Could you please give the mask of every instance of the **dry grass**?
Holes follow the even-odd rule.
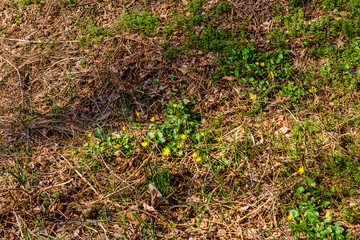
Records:
[[[297,206],[296,189],[307,184],[311,178],[327,191],[333,186],[343,190],[338,198],[333,194],[325,199],[331,201],[331,206],[319,209],[322,218],[327,210],[334,212],[333,222],[338,222],[356,237],[359,231],[356,218],[351,224],[343,217],[345,206],[357,200],[358,189],[348,190],[349,179],[341,179],[329,159],[336,154],[346,156],[356,160],[358,155],[358,122],[359,116],[357,90],[345,92],[326,86],[294,103],[286,97],[275,96],[271,99],[249,100],[250,86],[228,77],[214,81],[210,80],[218,66],[214,54],[198,50],[170,59],[165,57],[161,36],[147,37],[132,30],[126,31],[117,24],[125,6],[140,10],[148,9],[155,12],[162,22],[156,31],[163,32],[165,20],[170,18],[179,7],[179,1],[82,1],[47,0],[37,5],[29,5],[22,9],[11,1],[0,2],[0,59],[0,224],[0,239],[151,239],[293,239],[288,219],[289,211]],[[180,156],[173,151],[170,156],[163,156],[164,146],[147,137],[151,123],[159,130],[170,114],[168,104],[172,100],[179,104],[180,100],[194,98],[196,103],[189,102],[190,115],[197,115],[196,127],[192,128],[181,149],[184,155]],[[232,7],[229,14],[245,25],[245,42],[255,41],[258,47],[272,51],[267,44],[269,29],[274,23],[273,14],[279,3],[287,12],[289,3],[285,1],[229,1]],[[304,67],[310,60],[300,54],[306,47],[294,45],[292,62]],[[156,169],[168,186],[168,194],[160,194],[154,184],[154,173]],[[91,34],[88,19],[92,19],[98,28],[108,26],[111,31],[96,37]],[[134,148],[129,153],[115,144],[124,144],[114,134],[126,137]],[[171,40],[178,44],[187,37],[176,31]],[[232,28],[237,25],[223,17],[222,26]],[[301,166],[305,166],[305,174],[296,173]],[[202,161],[197,161],[194,152],[201,154]],[[210,3],[205,3],[204,11],[210,11]],[[140,146],[145,139],[150,143],[147,147]],[[309,12],[314,5],[309,4],[304,9]],[[260,111],[256,106],[258,102],[264,105]],[[185,114],[179,110],[176,116],[180,118]],[[317,59],[311,59],[316,64],[322,63]],[[156,123],[149,121],[154,116]],[[88,35],[90,43],[84,40]]]

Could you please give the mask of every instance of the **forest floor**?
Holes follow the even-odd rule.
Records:
[[[5,0],[0,2],[0,239],[360,239],[360,139],[358,134],[360,123],[360,37],[360,2],[356,0],[227,0],[155,0]]]

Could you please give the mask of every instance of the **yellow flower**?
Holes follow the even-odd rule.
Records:
[[[111,139],[114,140],[117,138],[114,136],[112,136]]]
[[[250,96],[250,100],[251,100],[255,101],[257,97],[257,95],[255,94],[251,94]]]
[[[101,143],[98,141],[95,143],[98,145]]]
[[[181,137],[181,139],[185,140],[187,137],[185,134],[182,134]]]
[[[218,142],[222,142],[224,140],[222,139],[224,138],[221,137],[217,138],[217,140]]]
[[[288,220],[292,220],[294,218],[290,215],[287,216]]]
[[[303,223],[302,219],[301,221],[300,219],[300,223]]]
[[[330,212],[326,212],[325,218],[331,220],[332,219],[331,214]]]
[[[116,144],[115,146],[116,148],[120,148],[120,144]]]
[[[172,107],[175,108],[177,107],[177,104],[173,104]]]
[[[271,78],[274,78],[274,74],[271,70],[269,74]]]
[[[301,166],[298,170],[297,172],[299,175],[303,174],[305,170],[303,166]]]
[[[155,122],[155,118],[153,117],[151,117],[150,120],[151,122]]]
[[[78,148],[78,152],[82,152],[82,149],[80,148]]]
[[[177,148],[182,148],[183,147],[183,143],[179,143],[178,145],[177,143]]]
[[[202,135],[200,136],[205,136],[205,133],[203,132],[199,133]]]
[[[125,126],[122,127],[123,131],[127,130],[126,129]]]
[[[263,63],[262,61],[260,64],[261,67],[264,67],[265,65],[264,61]]]
[[[140,144],[144,147],[148,146],[148,143],[149,142],[145,141]]]
[[[317,90],[313,85],[309,90],[310,93],[315,93]]]
[[[90,138],[93,136],[91,135],[93,134],[89,133],[86,135]]]
[[[103,147],[100,147],[100,152],[101,152],[105,149]]]
[[[195,161],[200,162],[201,161],[201,157],[199,157],[195,159],[197,160]]]
[[[193,158],[197,158],[198,157],[198,153],[196,152],[194,152],[192,156]]]
[[[72,153],[70,154],[75,155],[76,153],[76,151],[72,151]]]
[[[171,152],[169,148],[164,148],[162,154],[165,156],[169,156]]]
[[[140,117],[140,113],[138,112],[136,112],[137,117],[139,118]]]
[[[259,65],[259,62],[255,62],[255,65]]]

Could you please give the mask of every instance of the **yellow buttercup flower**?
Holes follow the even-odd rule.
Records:
[[[292,220],[294,218],[290,215],[287,216],[288,220]]]
[[[259,65],[259,62],[255,62],[255,65]]]
[[[140,144],[144,147],[148,146],[148,142],[145,141]]]
[[[72,153],[70,154],[75,155],[76,153],[76,151],[72,151]]]
[[[195,161],[200,162],[201,161],[201,157],[199,157],[195,159],[197,160]]]
[[[331,214],[330,212],[326,212],[325,218],[331,220],[332,219]]]
[[[265,65],[264,61],[263,63],[262,61],[260,64],[261,67],[264,67]]]
[[[78,152],[82,152],[82,149],[80,148],[78,148]]]
[[[198,153],[196,152],[194,152],[192,156],[193,158],[197,158],[198,157]]]
[[[175,108],[177,107],[177,104],[174,104],[172,105],[174,109]]]
[[[222,142],[224,140],[222,139],[224,138],[221,137],[217,138],[217,140],[218,142]]]
[[[178,145],[177,143],[177,148],[182,148],[183,147],[183,143],[179,143]]]
[[[187,137],[185,134],[182,134],[181,137],[181,139],[185,140]]]
[[[313,85],[309,90],[310,93],[316,93],[317,90]]]
[[[171,153],[170,149],[168,148],[164,148],[162,154],[165,156],[169,156]]]
[[[303,166],[301,166],[298,170],[297,172],[299,175],[303,174],[305,170]]]
[[[115,146],[116,148],[120,148],[120,144],[116,144]]]
[[[150,120],[151,122],[155,122],[155,118],[153,117],[151,117]]]
[[[274,74],[271,70],[269,74],[271,78],[274,78]]]
[[[137,117],[139,118],[140,117],[140,113],[138,112],[136,112]]]
[[[205,133],[203,132],[200,133],[201,136],[205,136]]]
[[[255,100],[257,99],[257,95],[255,94],[251,94],[250,96],[250,100],[256,101]]]
[[[86,135],[90,138],[93,136],[91,135],[93,134],[89,133]]]
[[[122,127],[123,131],[127,130],[126,129],[125,126]]]

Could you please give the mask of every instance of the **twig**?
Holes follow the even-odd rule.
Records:
[[[92,186],[90,182],[89,182],[83,177],[81,173],[77,171],[67,159],[68,158],[66,158],[62,155],[61,155],[69,165],[79,176],[96,194],[96,195],[100,196],[99,192]]]
[[[54,185],[47,187],[44,188],[39,190],[39,192],[42,192],[50,189],[53,188],[59,187],[67,184],[73,181],[73,179],[70,179],[69,181],[59,184]]]
[[[21,236],[22,239],[24,236],[22,230],[21,224],[15,211],[12,212],[14,213],[20,232]]]
[[[0,39],[4,40],[13,41],[21,42],[30,43],[43,43],[45,44],[50,42],[52,41],[47,42],[43,42],[39,39],[40,40],[30,40],[18,39],[8,38],[0,37]],[[60,40],[56,42],[68,43],[72,43],[79,42],[79,40],[75,40],[65,41]]]
[[[19,79],[19,86],[21,89],[22,82],[20,73],[17,67],[12,63],[11,62],[0,55],[0,58],[8,63],[15,68],[16,71]],[[22,102],[24,102],[23,90],[22,92],[21,90]]]
[[[136,188],[126,182],[125,180],[117,176],[108,166],[104,160],[102,156],[101,155],[101,159],[106,168],[108,169],[110,173],[116,177],[117,179],[121,181],[129,187],[133,188],[134,189]]]

